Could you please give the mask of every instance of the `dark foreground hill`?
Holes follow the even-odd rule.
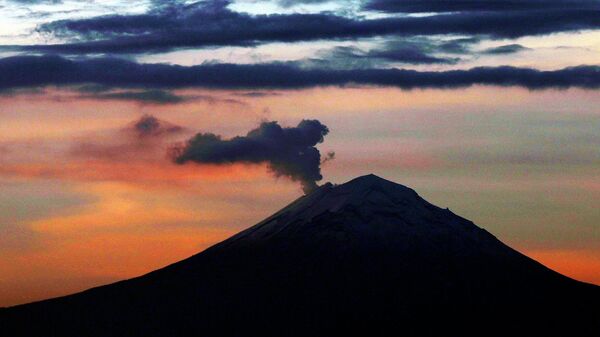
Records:
[[[361,177],[339,186],[328,184],[301,198],[262,222],[190,258],[144,276],[65,297],[11,308],[0,311],[0,335],[49,337],[138,336],[301,336],[306,337],[341,336],[600,336],[600,287],[581,283],[561,275],[510,248],[471,222],[425,201],[408,188],[371,175]]]

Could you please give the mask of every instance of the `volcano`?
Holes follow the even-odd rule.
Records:
[[[128,336],[304,336],[530,336],[534,335],[571,336],[600,336],[600,287],[576,281],[553,271],[505,245],[488,232],[448,210],[432,205],[409,188],[369,174],[341,185],[325,184],[254,226],[194,256],[143,276],[64,297],[0,310],[0,336]]]

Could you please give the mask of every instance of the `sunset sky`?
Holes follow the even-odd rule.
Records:
[[[0,24],[0,307],[67,294],[142,274],[186,258],[267,217],[300,196],[315,183],[341,183],[370,172],[412,188],[429,201],[475,222],[515,249],[572,278],[600,285],[600,1],[592,0],[395,0],[208,0],[204,1],[158,0],[0,0]]]

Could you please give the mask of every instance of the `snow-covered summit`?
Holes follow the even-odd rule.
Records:
[[[313,247],[326,245],[332,250],[336,247],[341,247],[345,250],[357,246],[376,246],[380,249],[396,254],[413,251],[428,255],[435,254],[472,255],[484,252],[494,255],[513,254],[513,250],[507,247],[486,231],[467,220],[454,214],[448,210],[433,205],[422,198],[414,190],[371,174],[356,178],[342,185],[325,184],[313,192],[300,198],[258,224],[238,234],[215,247],[219,249],[243,248],[255,245],[272,245],[274,250],[291,245]]]
[[[338,212],[347,207],[355,207],[368,204],[380,206],[392,206],[398,204],[411,205],[421,204],[425,201],[418,196],[414,190],[404,186],[384,179],[372,174],[362,176],[340,185],[334,185],[328,182],[311,193],[298,199],[274,215],[276,217],[284,215],[288,216],[299,217],[303,219],[310,219],[325,212]]]

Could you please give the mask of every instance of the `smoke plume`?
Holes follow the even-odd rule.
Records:
[[[246,136],[239,136],[229,139],[224,139],[220,136],[210,133],[199,133],[184,144],[173,148],[172,152],[173,160],[180,165],[189,162],[219,164],[250,163],[266,163],[271,171],[277,176],[284,176],[301,183],[305,193],[309,193],[318,186],[316,182],[322,180],[321,169],[321,154],[315,146],[323,141],[330,129],[317,120],[303,120],[295,127],[282,127],[276,122],[264,122],[257,128],[248,132]]]

